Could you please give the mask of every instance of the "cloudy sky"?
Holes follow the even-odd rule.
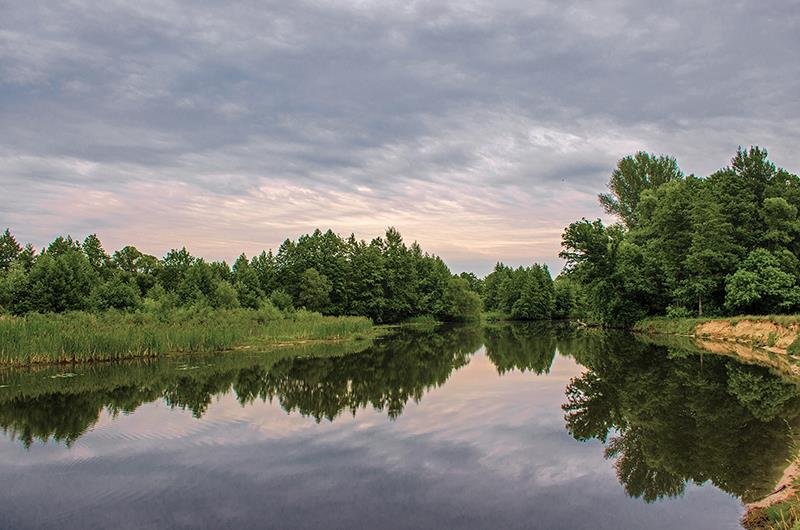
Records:
[[[777,164],[797,173],[800,167],[800,2],[793,0],[771,2],[621,1],[341,1],[177,2],[166,0],[49,2],[0,0],[0,224],[38,247],[62,232],[81,237],[96,231],[110,251],[130,242],[154,255],[184,244],[198,256],[231,259],[243,250],[250,254],[319,227],[371,239],[390,225],[446,259],[453,269],[485,273],[497,259],[517,264],[543,260],[557,270],[560,232],[572,219],[602,215],[595,201],[617,159],[640,149],[675,155],[685,172],[703,175],[727,164],[738,145],[762,144]]]

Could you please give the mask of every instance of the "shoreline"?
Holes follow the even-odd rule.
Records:
[[[349,343],[356,345],[365,342],[369,342],[384,335],[384,332],[377,332],[366,336],[361,335],[356,337],[335,337],[319,339],[298,339],[268,343],[259,347],[249,344],[236,345],[228,348],[211,351],[184,351],[178,350],[172,351],[129,355],[105,359],[73,359],[34,361],[19,363],[0,362],[0,370],[11,370],[21,368],[34,368],[103,365],[118,363],[125,363],[138,360],[145,361],[167,358],[177,358],[195,355],[226,354],[238,352],[265,353],[299,347],[326,345],[338,345]]]
[[[0,367],[9,369],[28,366],[63,366],[118,362],[190,355],[242,351],[265,352],[288,348],[368,342],[386,333],[389,328],[374,325],[369,319],[358,317],[333,317],[299,311],[290,315],[265,315],[257,311],[223,311],[203,313],[176,312],[162,317],[144,313],[109,313],[99,314],[77,313],[53,315],[33,315],[2,320],[0,329]]]

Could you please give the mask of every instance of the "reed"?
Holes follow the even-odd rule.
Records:
[[[107,361],[156,356],[168,353],[191,353],[220,351],[243,347],[254,349],[313,340],[330,340],[353,339],[372,336],[373,326],[370,320],[362,317],[328,317],[305,311],[282,314],[271,307],[258,310],[238,309],[227,310],[195,309],[181,309],[159,313],[142,312],[130,313],[112,311],[100,313],[75,312],[59,314],[31,314],[19,317],[7,317],[0,319],[0,364],[17,365],[48,363]]]

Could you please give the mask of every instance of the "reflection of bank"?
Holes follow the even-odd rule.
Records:
[[[579,440],[595,438],[607,443],[606,455],[615,459],[618,477],[629,494],[649,501],[682,494],[688,481],[700,483],[710,480],[717,486],[748,503],[771,492],[789,457],[792,427],[800,421],[800,397],[796,383],[762,366],[744,364],[731,357],[712,355],[700,356],[700,350],[653,344],[625,334],[594,332],[595,339],[570,352],[590,370],[569,384],[565,408],[568,430]]]

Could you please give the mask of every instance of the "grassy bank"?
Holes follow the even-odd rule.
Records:
[[[793,355],[800,355],[800,315],[780,315],[750,316],[744,315],[725,318],[714,317],[704,318],[672,318],[666,317],[646,319],[634,324],[634,331],[649,334],[664,334],[690,336],[698,339],[735,342],[757,348],[765,348],[775,352]]]
[[[326,317],[316,313],[301,311],[283,314],[271,306],[258,310],[176,310],[157,314],[145,312],[131,313],[118,312],[90,313],[79,312],[41,315],[35,314],[19,317],[7,317],[0,319],[0,365],[22,365],[47,363],[107,361],[140,357],[151,357],[169,353],[192,353],[228,350],[237,348],[262,349],[308,341],[331,340],[357,340],[373,336],[378,332],[369,319],[361,317]]]

